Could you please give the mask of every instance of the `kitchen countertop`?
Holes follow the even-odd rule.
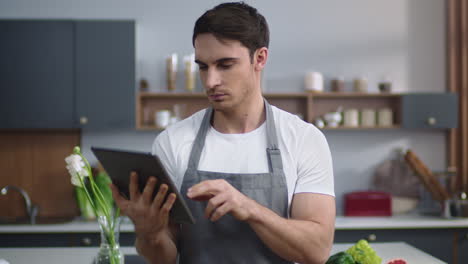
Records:
[[[3,233],[80,233],[101,232],[97,221],[85,221],[77,219],[69,222],[56,224],[40,224],[30,225],[26,224],[10,225],[0,225],[0,234]],[[121,223],[120,232],[134,232],[134,227],[128,218],[124,218]]]
[[[7,260],[11,264],[27,264],[31,263],[40,264],[62,264],[65,262],[68,264],[83,264],[92,263],[93,258],[98,254],[98,247],[53,247],[55,248],[0,248],[0,260],[3,259]],[[135,247],[120,247],[124,255],[136,255],[137,253]],[[126,264],[132,264],[131,262]]]
[[[454,218],[448,219],[437,216],[428,216],[412,214],[407,215],[399,215],[387,217],[351,217],[337,216],[335,226],[337,230],[346,230],[379,229],[421,229],[432,228],[437,229],[444,228],[468,228],[468,218]]]
[[[73,248],[0,248],[0,259],[3,258],[13,264],[33,263],[38,264],[62,264],[66,258],[67,264],[74,264],[91,263],[93,257],[97,254],[98,248],[94,247],[77,247]],[[408,263],[415,264],[441,264],[445,263],[414,247],[404,242],[392,242],[390,243],[373,243],[372,246],[383,261],[382,263],[395,258],[404,258]],[[333,244],[332,254],[348,249],[353,244]],[[131,247],[122,247],[123,254],[132,255],[136,254],[135,248]],[[130,261],[126,264],[133,264]]]
[[[370,245],[382,259],[382,264],[392,259],[399,258],[405,259],[407,263],[416,264],[441,264],[446,263],[408,244],[404,242],[393,242],[379,243],[375,242]],[[342,251],[346,250],[354,244],[346,244],[338,243],[333,245],[332,252],[331,254]]]
[[[416,215],[400,215],[389,217],[351,217],[337,216],[335,225],[337,230],[352,230],[375,229],[396,229],[441,228],[468,228],[468,218],[452,219],[445,219],[440,217]],[[66,223],[59,224],[33,225],[0,225],[0,233],[76,233],[99,232],[99,227],[97,222],[88,222],[77,220]],[[121,232],[134,232],[133,224],[127,219],[121,223]]]

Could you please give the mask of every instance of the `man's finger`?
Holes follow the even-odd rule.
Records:
[[[208,181],[203,181],[195,185],[188,189],[187,194],[187,196],[191,199],[195,199],[195,197],[198,197],[198,200],[206,200],[215,195],[219,193],[220,187],[219,189],[219,184],[214,184],[216,183],[212,180],[206,180]]]
[[[117,205],[121,210],[125,210],[128,204],[128,200],[123,197],[120,193],[118,189],[114,184],[110,183],[109,185],[111,189],[112,193],[112,196]]]
[[[166,201],[162,207],[161,210],[161,216],[163,219],[167,219],[170,211],[172,208],[173,204],[174,204],[176,199],[176,195],[173,193],[171,193],[168,197]]]
[[[230,212],[232,208],[231,207],[230,203],[225,203],[218,207],[217,207],[215,211],[211,214],[210,220],[213,222],[218,220],[229,212]]]
[[[134,200],[138,199],[140,195],[138,183],[138,176],[136,172],[131,172],[130,177],[129,191],[130,193],[130,200]]]
[[[153,192],[154,192],[155,187],[157,180],[155,177],[150,177],[147,181],[145,187],[141,196],[142,200],[147,204],[149,204],[151,201]]]
[[[152,206],[154,210],[159,211],[166,196],[168,190],[168,186],[165,184],[161,184],[159,188],[158,192],[153,201]]]
[[[215,196],[212,194],[203,194],[201,195],[195,196],[191,198],[192,200],[197,201],[207,201],[213,198]]]
[[[209,200],[205,209],[205,218],[209,219],[214,211],[226,201],[225,196],[221,193],[217,195],[210,199]],[[194,199],[199,198],[197,197],[193,199],[196,200]]]

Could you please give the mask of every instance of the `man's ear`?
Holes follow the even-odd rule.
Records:
[[[268,48],[264,47],[257,49],[255,53],[254,54],[254,66],[256,71],[261,71],[265,67],[268,57]]]

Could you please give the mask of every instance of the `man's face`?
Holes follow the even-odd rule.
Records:
[[[199,34],[195,40],[195,61],[199,66],[201,79],[210,102],[215,110],[228,110],[238,107],[247,102],[255,88],[255,75],[254,67],[250,59],[249,50],[238,41],[232,40],[225,40],[219,41],[211,33]]]

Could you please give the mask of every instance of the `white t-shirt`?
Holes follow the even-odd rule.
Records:
[[[311,124],[303,121],[294,115],[272,106],[279,146],[281,152],[284,172],[286,177],[288,192],[288,202],[290,206],[293,194],[307,192],[325,194],[334,196],[334,184],[331,154],[325,137],[321,131]],[[266,152],[267,145],[266,132],[266,121],[260,127],[250,132],[241,134],[224,134],[217,131],[212,127],[208,128],[205,144],[201,154],[198,170],[229,173],[264,173],[269,171],[268,160]],[[151,151],[158,156],[180,190],[187,166],[191,149],[206,110],[201,110],[188,118],[170,126],[156,137]]]

